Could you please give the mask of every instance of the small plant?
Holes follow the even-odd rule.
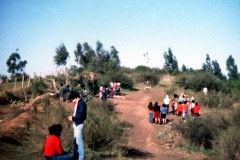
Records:
[[[159,140],[160,138],[162,142],[163,140],[163,143],[169,143],[173,141],[173,138],[170,133],[171,127],[170,125],[166,125],[164,129],[163,130],[158,132],[157,137]]]

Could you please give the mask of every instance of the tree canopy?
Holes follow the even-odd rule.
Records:
[[[67,59],[71,56],[69,56],[69,53],[66,48],[64,44],[63,43],[59,45],[56,49],[56,51],[55,49],[56,55],[54,57],[54,61],[57,66],[59,66],[64,65],[64,67],[67,63]]]
[[[21,61],[21,57],[19,53],[17,52],[13,53],[9,56],[9,57],[6,63],[8,67],[8,70],[7,71],[13,75],[11,76],[19,75],[17,74],[23,73],[25,67],[27,63],[27,61],[25,60]],[[18,52],[18,49],[17,50]]]
[[[178,63],[177,59],[176,58],[173,54],[171,48],[170,49],[169,47],[168,52],[164,52],[164,55],[165,63],[163,67],[168,73],[172,74],[177,73],[179,72]]]

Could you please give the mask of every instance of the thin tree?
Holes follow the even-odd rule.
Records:
[[[202,68],[203,70],[209,73],[212,73],[213,71],[211,60],[209,54],[207,54],[206,57],[206,63],[203,63]]]
[[[235,61],[233,57],[232,56],[231,54],[226,61],[226,64],[228,72],[228,76],[230,80],[239,80],[240,77],[239,76],[237,65],[235,65]]]
[[[168,52],[164,52],[164,56],[165,62],[163,67],[168,73],[172,74],[177,73],[179,72],[178,63],[177,59],[176,58],[173,54],[171,48],[170,49],[169,47]]]

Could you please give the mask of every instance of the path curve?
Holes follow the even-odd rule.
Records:
[[[167,148],[165,144],[161,145],[156,142],[157,134],[158,132],[163,130],[167,125],[151,124],[148,121],[148,112],[147,105],[151,100],[154,104],[156,101],[160,104],[162,103],[164,95],[164,88],[153,88],[152,90],[148,90],[140,89],[138,91],[130,92],[126,92],[125,99],[121,99],[113,98],[112,100],[116,105],[116,109],[118,116],[120,120],[128,122],[130,126],[131,126],[129,130],[127,147],[128,149],[128,156],[132,159],[144,159],[159,160],[159,159],[163,160],[168,159],[166,160],[185,159],[205,159],[206,156],[196,153],[192,154],[182,150],[178,147]],[[174,120],[177,118],[176,116],[168,115],[168,118]]]

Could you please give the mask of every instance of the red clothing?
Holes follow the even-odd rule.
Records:
[[[196,106],[196,104],[193,109],[193,113],[196,114],[200,114],[200,106]]]
[[[187,111],[188,109],[188,104],[184,104],[183,107],[183,111]]]
[[[177,109],[178,112],[182,112],[183,110],[183,105],[182,104],[178,104]]]
[[[149,112],[153,112],[153,109],[148,109]]]
[[[154,111],[154,118],[160,118],[160,112],[158,111]]]
[[[44,149],[44,156],[48,156],[61,155],[63,154],[63,151],[61,146],[61,142],[60,138],[55,135],[51,135],[49,136],[48,136],[45,142]]]

